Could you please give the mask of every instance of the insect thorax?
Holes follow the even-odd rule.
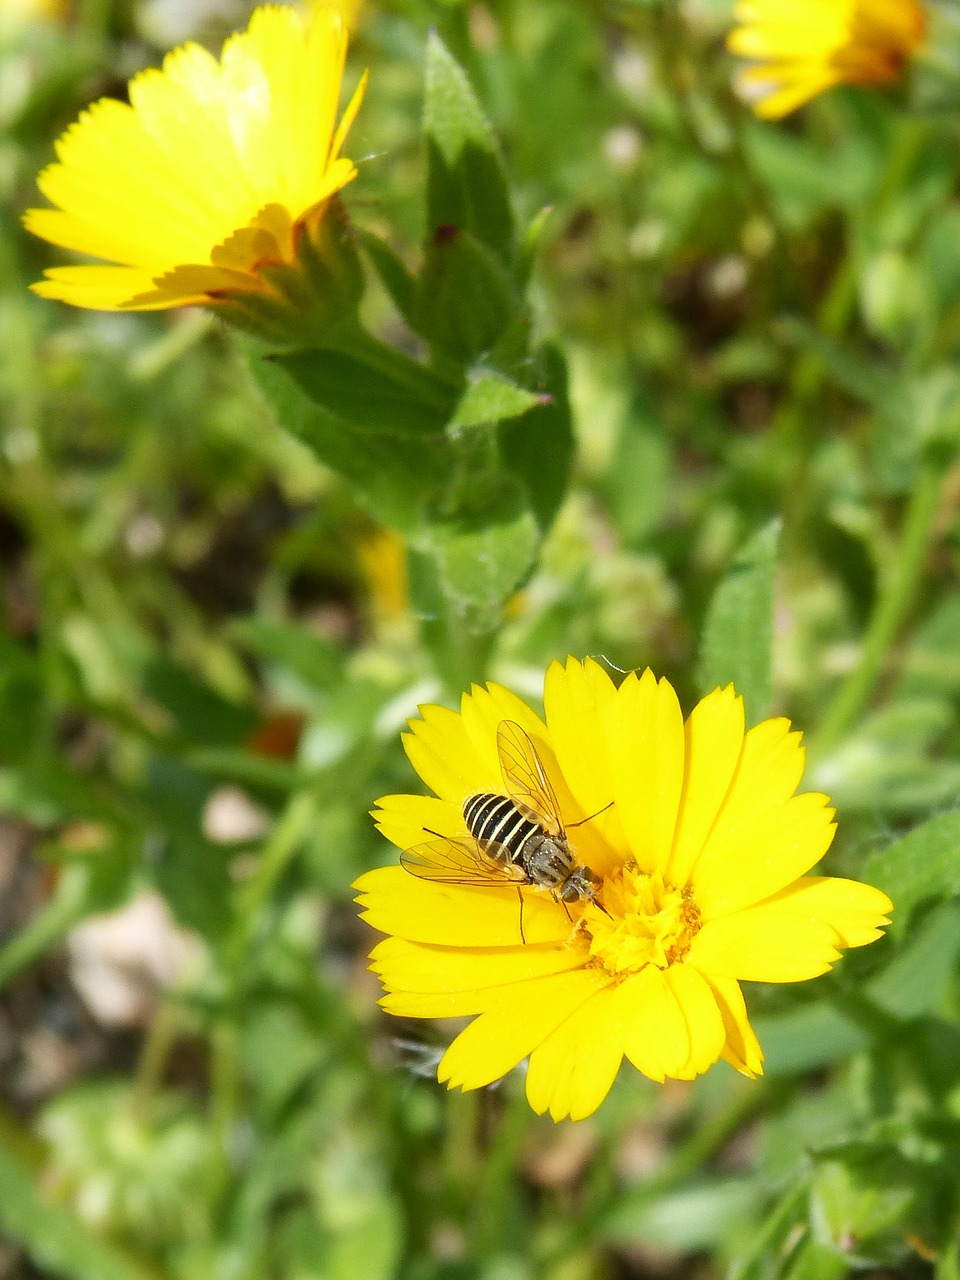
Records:
[[[574,864],[565,838],[548,834],[536,820],[524,813],[512,799],[501,794],[480,793],[466,799],[463,808],[464,818],[469,832],[490,856],[500,861],[509,861],[522,868],[532,882],[551,887],[562,884]]]

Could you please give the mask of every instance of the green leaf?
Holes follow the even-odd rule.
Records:
[[[203,745],[241,740],[253,731],[259,718],[253,707],[238,705],[221,696],[215,689],[199,680],[189,671],[170,657],[156,653],[148,659],[143,670],[144,692],[170,714],[178,734],[193,745]]]
[[[370,342],[366,350],[354,351],[313,349],[275,356],[271,360],[287,372],[297,384],[317,405],[361,430],[396,435],[428,436],[442,432],[456,402],[459,388],[453,388],[419,363],[388,347]]]
[[[241,343],[247,355],[249,371],[266,402],[281,424],[312,450],[319,460],[341,475],[378,519],[400,530],[410,530],[420,525],[425,505],[432,503],[445,487],[453,465],[453,448],[445,436],[423,438],[363,430],[309,400],[280,365],[263,359],[253,342]]]
[[[520,301],[509,275],[495,254],[470,232],[449,225],[438,228],[426,251],[424,266],[416,285],[411,318],[412,327],[432,345],[462,365],[471,363],[490,351],[516,318],[520,308]]]
[[[472,520],[460,519],[432,526],[430,532],[431,546],[448,599],[462,612],[476,611],[487,617],[499,611],[531,571],[540,543],[540,532],[532,513],[518,501],[507,501],[499,511],[484,513]]]
[[[868,985],[869,999],[896,1017],[906,1019],[937,1012],[942,1001],[953,983],[960,949],[960,902],[943,902],[925,917],[917,934],[881,975]]]
[[[263,659],[276,664],[295,674],[312,690],[322,690],[337,686],[342,679],[345,659],[343,650],[331,641],[313,633],[298,625],[252,616],[234,621],[230,628],[231,632]]]
[[[703,695],[732,681],[738,693],[744,696],[748,724],[756,723],[768,713],[772,692],[772,658],[774,587],[780,536],[780,522],[773,521],[758,532],[736,557],[732,568],[716,590],[708,610],[698,665],[698,682]]]
[[[658,1196],[651,1196],[649,1189],[642,1185],[620,1194],[604,1225],[604,1237],[619,1242],[642,1240],[649,1244],[684,1253],[718,1248],[754,1216],[761,1191],[755,1180],[743,1177],[702,1178],[693,1184]]]
[[[573,423],[568,391],[568,379],[565,361],[559,349],[549,344],[538,353],[542,372],[538,385],[538,403],[517,417],[501,419],[498,431],[500,456],[504,465],[523,486],[541,529],[545,532],[551,525],[567,493],[574,450]]]
[[[466,391],[456,409],[449,425],[451,429],[462,429],[520,416],[550,397],[526,389],[500,375],[493,373],[483,373],[470,381]]]
[[[870,856],[863,866],[863,878],[886,892],[896,906],[890,933],[899,937],[905,933],[916,909],[929,900],[956,897],[960,892],[960,810],[931,819],[885,849]]]
[[[380,238],[367,231],[359,230],[356,234],[359,242],[372,263],[375,270],[397,309],[409,324],[413,309],[415,279],[401,259],[387,243]]]
[[[32,1172],[21,1163],[5,1145],[0,1144],[0,1236],[23,1247],[43,1274],[63,1280],[159,1280],[154,1270],[91,1235],[81,1223],[64,1210],[49,1202],[41,1195]]]
[[[764,1074],[770,1077],[806,1072],[850,1057],[867,1043],[866,1033],[826,1003],[820,1002],[779,1014],[755,1017],[752,1021],[765,1055]]]
[[[469,232],[495,252],[506,265],[512,261],[514,224],[502,158],[496,139],[465,74],[435,33],[429,39],[427,52],[424,130],[428,146],[428,185],[427,208],[428,237],[432,240],[438,228],[452,228]]]
[[[671,499],[671,450],[662,430],[656,422],[656,406],[645,398],[634,405],[622,424],[607,475],[605,485],[616,526],[627,543],[641,547],[661,520]]]
[[[213,844],[202,837],[203,810],[211,787],[208,778],[178,760],[156,754],[149,761],[143,799],[150,805],[156,820],[149,864],[156,887],[166,898],[176,919],[187,928],[194,929],[206,938],[220,938],[229,926],[232,882],[228,865],[233,853],[227,848]]]

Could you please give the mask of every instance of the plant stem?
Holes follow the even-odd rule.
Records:
[[[315,797],[310,791],[300,791],[293,795],[264,846],[256,869],[239,894],[236,947],[242,952],[246,949],[252,925],[261,908],[269,898],[274,887],[301,843],[313,819],[315,811]]]
[[[859,660],[837,692],[809,746],[810,754],[821,758],[833,751],[851,726],[866,709],[891,647],[918,594],[921,575],[933,535],[946,462],[939,454],[931,452],[924,459],[909,499],[899,548],[877,598],[867,627]]]
[[[161,1087],[164,1073],[169,1056],[177,1038],[179,1019],[179,1009],[174,1000],[168,996],[160,1005],[148,1030],[139,1054],[134,1084],[132,1105],[134,1111],[142,1117],[146,1117],[154,1098]]]

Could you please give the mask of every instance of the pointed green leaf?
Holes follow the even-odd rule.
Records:
[[[479,481],[474,496],[476,504],[473,513],[462,513],[455,518],[433,524],[428,531],[429,547],[437,563],[445,594],[457,610],[488,616],[495,615],[526,578],[532,568],[540,542],[540,532],[535,519],[525,502],[519,486],[511,482],[508,476],[488,476],[486,483]]]
[[[772,657],[774,589],[780,534],[780,521],[773,521],[757,533],[738,554],[730,571],[717,588],[708,610],[698,665],[698,683],[703,694],[731,682],[744,698],[748,724],[756,723],[768,713],[772,691]]]
[[[438,227],[451,227],[469,231],[496,252],[505,263],[511,261],[513,253],[513,219],[502,158],[498,143],[465,74],[436,34],[431,35],[427,50],[424,128],[428,146],[428,233],[431,238]]]
[[[367,359],[353,351],[313,349],[275,356],[271,359],[289,374],[297,384],[317,405],[362,430],[397,435],[428,435],[442,432],[456,402],[457,392],[424,366],[392,349],[376,344],[375,357]]]
[[[497,373],[484,372],[470,382],[449,424],[452,429],[462,429],[520,416],[545,400],[544,395],[529,391]]]
[[[453,464],[452,444],[443,435],[425,437],[361,430],[352,423],[323,408],[304,395],[287,372],[276,363],[263,359],[254,343],[244,343],[249,371],[265,401],[280,423],[310,448],[319,460],[342,476],[377,518],[397,529],[408,530],[419,526],[425,506],[432,502],[447,483]]]
[[[400,314],[409,322],[412,314],[415,280],[401,259],[387,243],[380,238],[367,231],[357,231],[357,238]]]
[[[560,350],[548,345],[539,354],[541,373],[537,388],[538,402],[521,415],[502,419],[498,430],[501,458],[504,465],[523,486],[541,529],[545,532],[552,523],[567,492],[574,448],[572,413],[569,401],[566,365]]]
[[[519,314],[521,303],[508,273],[496,255],[474,235],[453,225],[444,225],[437,229],[427,249],[423,269],[417,283],[412,305],[411,324],[428,342],[461,364],[472,363],[490,350]]]

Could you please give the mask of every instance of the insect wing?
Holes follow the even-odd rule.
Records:
[[[421,879],[450,884],[499,885],[524,879],[521,869],[512,864],[502,863],[489,856],[478,842],[472,839],[443,838],[411,847],[400,854],[400,864],[411,874]]]
[[[502,721],[498,729],[497,740],[502,774],[511,798],[526,815],[534,819],[549,835],[560,835],[564,831],[559,807],[554,790],[546,774],[536,748],[528,734],[514,721]]]

